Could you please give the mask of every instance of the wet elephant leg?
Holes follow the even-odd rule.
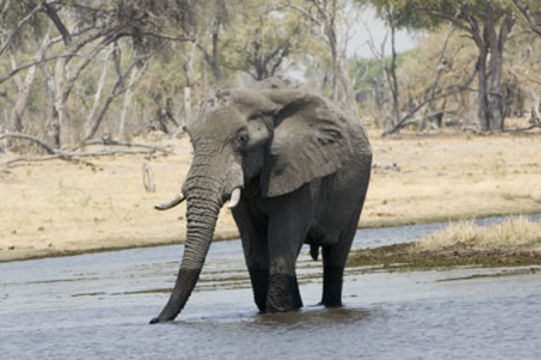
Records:
[[[249,272],[253,288],[254,300],[260,312],[266,312],[266,303],[267,293],[269,281],[269,271],[270,270],[256,266],[249,268]]]
[[[266,308],[266,302],[269,279],[269,260],[266,229],[267,227],[265,216],[261,214],[247,202],[242,202],[234,209],[233,214],[241,235],[242,244],[246,263],[249,272],[252,285],[255,303],[260,311],[264,312]]]
[[[296,200],[292,203],[285,204],[281,207],[280,211],[272,215],[269,219],[268,235],[269,253],[269,284],[266,303],[266,310],[269,312],[277,312],[294,310],[303,306],[299,290],[295,269],[295,265],[302,243],[306,236],[307,230],[307,220],[309,217],[304,208],[305,202]]]
[[[338,307],[342,306],[342,289],[344,268],[354,235],[356,230],[356,226],[352,227],[354,228],[341,234],[338,241],[335,245],[328,247],[323,247],[322,255],[323,259],[323,293],[321,303],[327,307]]]

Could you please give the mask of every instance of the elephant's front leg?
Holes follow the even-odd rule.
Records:
[[[266,302],[269,283],[269,261],[267,248],[266,235],[261,235],[259,236],[242,236],[242,240],[246,263],[248,268],[252,285],[254,297],[254,301],[261,312],[266,312]]]
[[[249,272],[253,290],[254,300],[259,310],[263,313],[266,309],[266,302],[269,279],[269,258],[266,233],[267,225],[266,217],[257,210],[254,205],[246,201],[243,201],[232,211],[241,235],[242,243],[246,264]]]
[[[269,282],[266,301],[266,312],[281,312],[294,310],[303,306],[298,286],[295,270],[291,270],[287,259],[281,258],[276,258],[271,261],[270,267]]]

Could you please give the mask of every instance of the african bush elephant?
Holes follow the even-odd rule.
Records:
[[[349,118],[337,107],[323,97],[302,90],[282,88],[246,89],[226,89],[213,92],[202,104],[200,115],[186,126],[194,149],[193,161],[180,194],[170,202],[156,207],[161,210],[171,208],[187,198],[187,234],[184,253],[177,279],[169,300],[161,312],[151,323],[173,320],[183,308],[197,281],[212,239],[218,213],[223,203],[228,200],[241,236],[244,253],[252,284],[255,303],[261,312],[273,312],[293,310],[302,306],[295,270],[295,263],[303,242],[310,245],[312,258],[317,259],[321,246],[323,259],[323,289],[322,304],[329,307],[341,306],[342,279],[344,267],[361,212],[370,176],[372,153],[367,137],[358,120]]]

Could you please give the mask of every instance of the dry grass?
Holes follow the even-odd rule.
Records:
[[[401,168],[400,172],[374,171],[366,204],[361,222],[363,226],[397,225],[422,221],[461,219],[499,214],[522,214],[536,212],[541,212],[541,144],[539,135],[522,136],[505,135],[478,137],[461,135],[453,136],[449,135],[420,137],[406,137],[384,140],[372,137],[375,163],[390,164],[395,163]]]
[[[152,207],[176,194],[186,174],[191,161],[191,147],[187,139],[173,140],[162,138],[136,139],[163,146],[174,143],[176,150],[174,155],[149,159],[139,156],[90,159],[97,168],[54,161],[13,168],[11,174],[0,172],[0,261],[50,255],[181,242],[185,232],[185,209],[183,205],[167,212],[155,212]],[[386,226],[438,220],[461,219],[502,214],[521,214],[541,212],[541,134],[484,136],[444,135],[419,137],[411,135],[382,140],[377,131],[370,131],[375,161],[379,166],[373,172],[360,226]],[[236,227],[228,210],[224,208],[218,220],[216,238],[229,238],[237,235]],[[157,188],[155,193],[145,192],[142,182],[142,166],[148,162],[153,171]],[[397,164],[400,171],[392,167],[386,171],[386,165]],[[0,155],[0,161],[6,160],[14,155]]]
[[[465,221],[450,225],[446,228],[421,239],[416,243],[419,250],[428,250],[432,251],[457,247],[486,249],[503,248],[535,248],[541,246],[541,222],[537,222],[529,220],[523,217],[509,219],[500,223],[487,226],[481,226],[477,225],[472,221]]]
[[[404,270],[421,269],[432,269],[442,267],[469,266],[499,267],[541,265],[541,222],[536,222],[520,217],[507,220],[501,223],[487,226],[479,226],[471,221],[466,221],[451,225],[444,229],[436,232],[415,242],[363,249],[353,251],[348,260],[349,266],[376,266],[368,269]]]

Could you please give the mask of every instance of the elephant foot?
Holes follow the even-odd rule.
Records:
[[[342,292],[343,270],[345,270],[341,267],[333,266],[324,266],[323,293],[321,304],[327,307],[341,307],[342,305],[341,296]]]
[[[298,287],[296,276],[285,274],[271,274],[269,278],[269,285],[266,302],[266,312],[283,312],[297,309],[303,306]]]
[[[266,306],[267,293],[269,281],[269,269],[254,268],[250,268],[249,271],[251,279],[254,296],[254,300],[260,312],[265,312]]]

